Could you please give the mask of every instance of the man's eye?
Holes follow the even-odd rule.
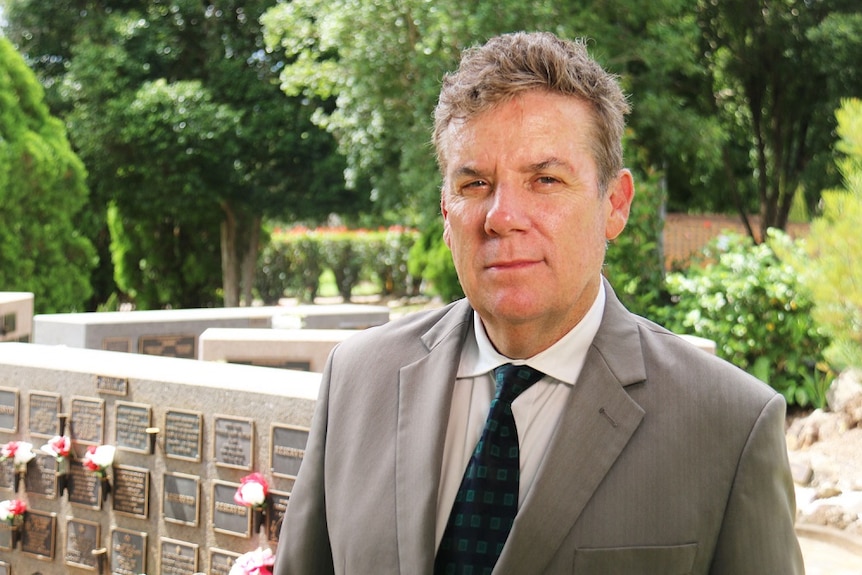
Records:
[[[544,185],[550,185],[558,183],[559,181],[558,179],[551,176],[541,176],[537,178],[537,183]]]

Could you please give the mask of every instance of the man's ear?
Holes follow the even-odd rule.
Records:
[[[632,176],[629,170],[623,168],[618,175],[609,185],[606,199],[608,203],[608,214],[606,222],[606,240],[614,240],[623,230],[627,222],[635,191]]]
[[[443,223],[444,227],[443,232],[443,239],[447,246],[451,251],[450,236],[450,231],[448,217],[448,209],[446,204],[446,200],[445,191],[441,191],[441,195],[440,208],[443,219]]]

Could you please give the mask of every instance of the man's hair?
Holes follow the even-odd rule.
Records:
[[[434,142],[439,166],[445,178],[446,150],[445,133],[453,121],[467,121],[527,91],[539,90],[575,97],[589,105],[594,120],[591,147],[598,171],[599,188],[603,194],[608,185],[623,167],[622,138],[629,106],[615,76],[605,71],[588,53],[583,40],[568,41],[546,32],[526,33],[520,32],[494,37],[484,45],[464,50],[458,70],[445,76],[434,116]]]

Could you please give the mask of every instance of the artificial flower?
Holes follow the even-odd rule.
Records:
[[[272,575],[272,569],[275,558],[271,550],[259,548],[255,550],[244,554],[237,558],[230,570],[229,575]]]
[[[105,477],[106,469],[112,465],[116,449],[113,445],[101,445],[99,446],[89,446],[82,460],[83,465],[89,470],[95,473],[101,477]]]
[[[16,518],[21,517],[27,510],[27,506],[25,502],[16,498],[15,500],[7,500],[0,502],[0,521],[5,521],[12,524]]]
[[[241,483],[234,495],[234,501],[239,504],[247,507],[256,508],[261,508],[265,506],[268,493],[268,483],[261,473],[257,472],[246,476],[241,479]]]
[[[56,435],[40,448],[41,450],[55,457],[59,461],[64,458],[69,456],[71,449],[71,441],[69,437]]]
[[[10,441],[0,449],[0,461],[4,461],[11,458],[17,471],[21,471],[25,469],[28,462],[32,460],[36,455],[32,450],[33,446],[31,443],[20,441]]]

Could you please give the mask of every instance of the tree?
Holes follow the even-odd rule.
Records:
[[[90,168],[95,216],[105,228],[108,206],[112,206],[113,248],[125,247],[112,259],[125,262],[118,283],[141,299],[141,306],[213,305],[221,294],[227,306],[250,301],[262,219],[273,217],[288,219],[322,218],[334,211],[357,212],[361,194],[344,189],[342,160],[336,155],[332,138],[309,121],[316,103],[302,98],[286,98],[275,81],[282,62],[264,51],[258,19],[268,2],[262,0],[208,5],[186,0],[140,2],[67,0],[50,5],[32,0],[10,0],[9,31],[36,66],[69,127],[74,145]],[[221,268],[222,282],[214,271]]]
[[[81,310],[91,291],[88,275],[95,262],[95,254],[91,244],[75,230],[74,221],[87,197],[84,166],[71,149],[62,123],[50,115],[44,100],[44,92],[33,74],[8,40],[0,37],[0,203],[4,207],[0,211],[0,289],[34,292],[36,310],[42,313]]]

